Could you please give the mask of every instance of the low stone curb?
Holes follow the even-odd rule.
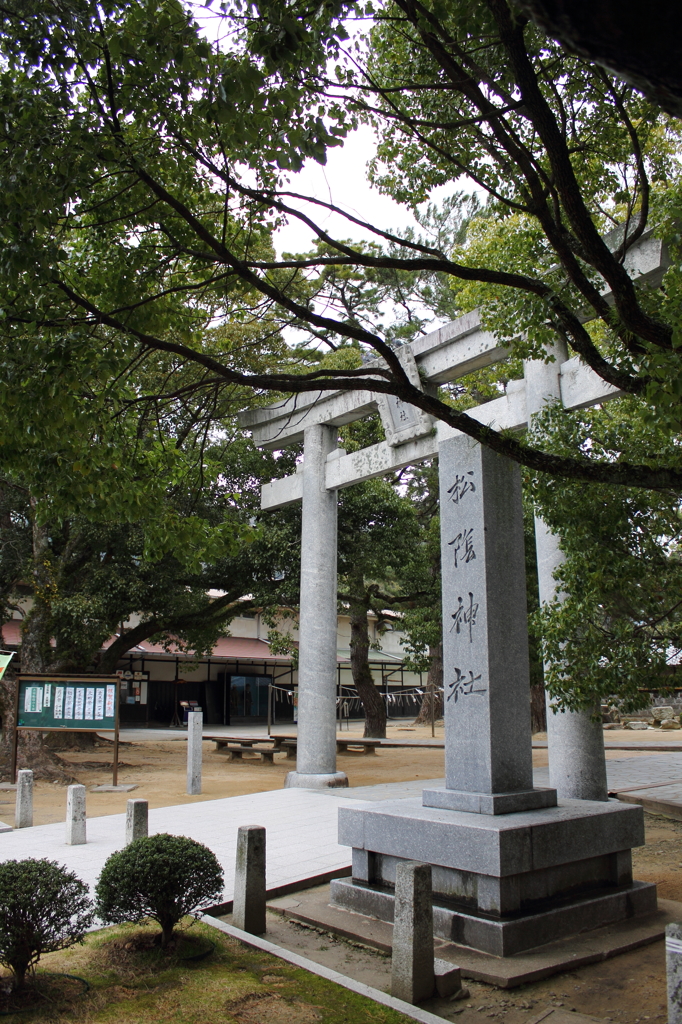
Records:
[[[444,1024],[444,1018],[389,995],[368,985],[356,981],[331,969],[325,967],[262,938],[243,931],[208,915],[202,915],[200,919],[207,924],[254,948],[259,949],[318,976],[397,1011],[410,1018],[423,1024]]]

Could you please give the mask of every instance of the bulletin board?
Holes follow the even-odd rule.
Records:
[[[17,732],[31,730],[47,732],[64,730],[90,732],[113,731],[114,738],[113,784],[117,786],[119,717],[119,680],[115,676],[38,674],[20,674],[17,681],[12,759],[12,773],[16,775]]]

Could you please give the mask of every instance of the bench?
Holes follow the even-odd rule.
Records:
[[[376,748],[382,745],[382,741],[374,739],[351,738],[343,739],[336,738],[336,745],[337,753],[344,754],[376,754]],[[283,739],[279,749],[286,750],[287,759],[292,760],[296,759],[297,743],[296,739]]]
[[[226,744],[220,744],[220,748],[216,751],[223,755],[227,756],[228,761],[233,762],[239,760],[244,761],[244,753],[258,755],[258,760],[272,764],[274,761],[275,749],[255,749],[252,743],[235,745]]]
[[[277,735],[252,737],[246,736],[245,737],[234,735],[216,735],[204,734],[203,739],[213,741],[216,746],[216,752],[230,745],[237,745],[243,747],[253,747],[254,744],[270,744],[275,751],[281,750],[283,745],[286,741],[295,740],[294,736]]]
[[[337,753],[342,754],[354,753],[361,754],[376,754],[376,747],[382,745],[381,740],[349,738],[341,740],[337,738],[336,743]]]

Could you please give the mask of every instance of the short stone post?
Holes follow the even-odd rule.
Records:
[[[15,829],[33,826],[33,772],[30,770],[19,770],[17,774],[17,781],[15,815]]]
[[[66,844],[71,845],[86,844],[86,791],[84,785],[70,785],[67,790],[66,833]]]
[[[240,827],[238,831],[233,903],[233,922],[234,926],[252,934],[263,934],[266,930],[266,866],[265,862],[266,844],[266,830],[263,826],[251,825]]]
[[[666,926],[666,938],[665,936],[668,1013],[668,1024],[682,1024],[682,924],[673,923]]]
[[[127,802],[126,814],[125,837],[125,844],[128,845],[137,839],[147,837],[148,833],[148,801],[143,799],[129,799]]]
[[[188,795],[199,795],[202,791],[202,748],[203,712],[190,711],[188,715],[187,779],[187,787],[186,791]]]
[[[431,997],[435,992],[431,866],[411,861],[404,861],[397,864],[396,869],[392,962],[391,995],[412,1004]]]

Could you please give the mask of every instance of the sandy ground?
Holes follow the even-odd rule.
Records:
[[[202,792],[200,796],[187,796],[186,791],[186,734],[173,733],[164,742],[157,739],[120,743],[119,782],[135,784],[138,788],[131,793],[92,793],[91,786],[111,783],[112,742],[103,740],[94,750],[85,752],[65,751],[58,755],[68,764],[75,779],[88,787],[87,804],[88,817],[124,812],[128,797],[148,799],[150,807],[160,807],[277,789],[283,786],[285,775],[296,766],[284,753],[277,755],[272,766],[259,761],[228,762],[225,756],[217,753],[213,741],[204,741]],[[347,754],[338,756],[338,768],[347,773],[351,787],[444,777],[444,751],[435,748],[380,749],[375,755]],[[37,780],[34,793],[34,823],[43,824],[65,820],[66,786]],[[661,740],[678,742],[682,752],[682,732],[633,732],[624,730],[605,732],[607,742],[629,742]],[[388,724],[387,737],[399,739],[430,739],[432,729],[400,722]],[[13,825],[14,793],[0,790],[0,818]],[[548,765],[547,751],[535,749],[532,762],[537,766]],[[642,756],[645,752],[608,750],[607,758]],[[362,727],[358,725],[338,735],[362,736]],[[436,723],[436,739],[443,739],[443,723]],[[544,734],[537,734],[535,740],[545,740]]]
[[[186,793],[186,744],[184,735],[176,735],[167,741],[121,742],[119,753],[119,782],[135,784],[138,788],[130,793],[92,793],[91,786],[111,783],[112,743],[105,742],[88,752],[64,751],[58,754],[68,764],[75,779],[87,787],[87,817],[125,812],[127,798],[131,797],[147,799],[151,808],[227,797],[282,788],[286,774],[296,766],[284,753],[276,755],[274,764],[261,763],[259,759],[229,762],[224,755],[217,753],[213,741],[204,741],[203,749],[202,795],[189,797]],[[444,771],[444,750],[413,748],[378,751],[375,755],[349,754],[338,756],[338,769],[347,772],[351,786],[443,777]],[[44,824],[64,820],[66,805],[66,786],[37,780],[34,789],[34,824]],[[388,735],[398,738],[430,738],[430,729],[397,724],[389,726]],[[0,818],[13,824],[14,792],[0,790]],[[343,730],[343,738],[362,735],[362,729]],[[436,737],[442,739],[443,729],[437,726]]]

